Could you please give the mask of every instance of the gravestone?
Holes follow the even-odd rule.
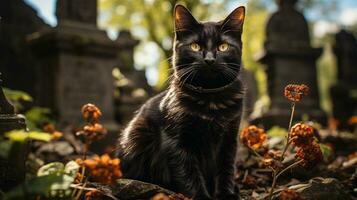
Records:
[[[253,120],[253,123],[261,124],[268,128],[274,125],[287,126],[289,121],[290,111],[290,102],[285,98],[283,94],[285,86],[292,83],[301,84],[305,84],[309,86],[310,92],[308,96],[304,98],[302,102],[298,103],[295,118],[300,121],[303,115],[309,116],[309,119],[317,121],[324,124],[326,121],[326,115],[320,108],[316,69],[316,60],[321,54],[322,48],[311,48],[308,26],[305,17],[294,7],[298,0],[280,0],[278,3],[279,7],[277,12],[273,13],[268,21],[266,29],[266,40],[264,46],[266,53],[258,60],[266,66],[266,70],[268,82],[268,93],[271,100],[271,104],[269,110],[262,116]]]
[[[120,45],[120,49],[118,57],[120,62],[119,67],[120,71],[118,71],[119,75],[118,79],[116,83],[116,88],[118,92],[118,96],[115,101],[116,107],[116,119],[122,124],[126,124],[133,116],[135,112],[147,99],[152,93],[151,87],[147,83],[144,70],[139,71],[134,68],[134,61],[133,57],[134,53],[134,47],[140,42],[133,38],[129,31],[121,30],[119,36],[115,41]]]
[[[17,185],[22,182],[25,178],[25,161],[26,157],[25,150],[25,145],[14,142],[9,152],[9,157],[7,158],[0,157],[0,188],[2,191],[6,191]],[[0,81],[0,136],[4,138],[4,133],[16,129],[26,129],[25,118],[20,115],[15,114],[14,108],[7,100],[3,92],[1,85],[1,79]]]
[[[58,20],[58,24],[55,28],[35,33],[31,35],[28,39],[37,55],[39,59],[37,92],[35,99],[38,105],[51,108],[54,112],[58,119],[60,126],[65,126],[71,124],[80,124],[82,120],[80,109],[83,104],[92,103],[96,105],[101,109],[103,114],[102,121],[105,126],[109,129],[116,126],[114,122],[114,106],[113,97],[114,89],[112,71],[117,62],[117,53],[119,50],[119,45],[108,38],[106,32],[98,29],[96,25],[97,13],[97,6],[96,0],[59,0],[57,3],[57,8],[56,12]]]
[[[345,30],[341,30],[340,32],[335,35],[334,53],[337,59],[337,67],[338,80],[336,84],[332,86],[330,90],[333,107],[333,116],[340,121],[341,128],[345,128],[350,117],[357,115],[357,97],[353,95],[353,91],[357,91],[357,81],[356,77],[357,73],[357,42],[355,37],[350,33]]]
[[[26,42],[26,36],[32,33],[49,27],[39,16],[38,18],[36,11],[22,0],[1,0],[0,3],[0,70],[6,78],[2,84],[5,87],[18,90],[25,91],[33,96],[35,92],[34,86],[35,88],[36,73],[33,67],[36,63],[36,60],[31,53],[31,50]]]

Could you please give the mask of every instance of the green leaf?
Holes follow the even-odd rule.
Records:
[[[28,93],[22,91],[9,89],[10,88],[3,88],[4,93],[8,100],[11,101],[16,101],[16,102],[21,100],[24,101],[30,102],[34,100],[33,99]]]
[[[285,138],[287,135],[287,130],[281,127],[277,126],[273,126],[272,128],[267,131],[267,135],[271,137],[278,137]]]
[[[56,174],[53,174],[49,175],[37,177],[36,177],[27,182],[24,183],[18,186],[5,194],[5,200],[24,199],[30,199],[31,196],[38,195],[43,195],[48,194],[53,184],[57,182],[60,182],[63,178],[62,176],[54,175]]]
[[[43,141],[47,142],[51,140],[51,134],[42,132],[34,131],[27,132],[24,130],[15,130],[5,133],[5,135],[9,140],[17,142],[24,142],[28,139],[38,140],[39,141]]]
[[[40,141],[44,141],[46,142],[50,141],[52,137],[51,134],[43,132],[40,132],[33,131],[29,132],[28,138],[31,139]]]
[[[43,124],[48,123],[54,123],[53,119],[50,117],[51,111],[49,108],[39,107],[33,107],[25,113],[26,121],[27,125],[30,130],[39,130]]]
[[[64,172],[65,173],[70,176],[74,178],[75,178],[77,173],[79,170],[80,166],[74,161],[71,161],[69,162],[65,165]]]
[[[71,194],[70,190],[70,186],[73,182],[80,167],[75,161],[69,161],[65,166],[61,163],[60,162],[56,162],[50,163],[41,167],[38,171],[37,175],[41,177],[41,176],[45,176],[53,174],[54,174],[58,176],[62,178],[57,181],[52,183],[51,187],[50,185],[50,190],[48,194],[52,197],[62,197],[67,196]]]
[[[60,175],[64,173],[64,167],[63,163],[59,162],[53,162],[45,165],[40,168],[37,173],[37,176],[44,176],[52,174],[55,174]]]
[[[329,160],[333,154],[333,151],[331,147],[327,145],[323,144],[320,143],[319,146],[320,144],[320,149],[323,155],[325,161]]]
[[[5,135],[9,140],[19,142],[25,142],[28,138],[28,132],[27,132],[24,130],[15,130],[5,133]]]

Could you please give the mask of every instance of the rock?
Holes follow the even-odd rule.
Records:
[[[301,197],[302,197],[306,200],[343,200],[350,200],[351,198],[348,193],[347,190],[339,180],[332,178],[328,178],[316,177],[303,184],[300,184],[289,187],[289,189],[293,189],[300,193]]]
[[[135,180],[125,179],[118,179],[115,185],[105,185],[97,183],[90,183],[89,186],[93,186],[97,189],[103,192],[105,196],[110,197],[115,197],[120,199],[121,200],[132,200],[149,199],[156,195],[156,194],[160,193],[168,195],[172,195],[176,193],[173,192],[156,185],[139,181]],[[108,199],[112,199],[114,198],[110,198]]]

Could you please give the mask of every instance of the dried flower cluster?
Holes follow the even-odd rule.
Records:
[[[286,86],[284,90],[284,96],[289,100],[293,102],[300,102],[303,96],[307,96],[309,91],[309,87],[303,84],[299,85],[295,84],[290,84]]]
[[[301,159],[302,161],[301,165],[306,168],[311,167],[315,165],[320,162],[323,158],[322,151],[321,153],[320,145],[315,141],[312,142],[312,143],[301,148],[299,148],[296,154],[296,157]]]
[[[83,166],[87,169],[89,170],[90,176],[94,181],[106,184],[113,184],[115,180],[123,176],[120,167],[120,161],[118,158],[114,159],[111,159],[108,154],[105,154],[101,156],[95,156],[91,159],[81,160],[82,159],[77,159],[76,161],[79,165]]]
[[[314,139],[313,137],[314,135],[314,130],[312,126],[306,124],[300,123],[296,123],[291,129],[291,137],[290,141],[294,146],[299,147],[303,147],[307,145],[311,144]]]
[[[300,196],[295,190],[291,189],[285,189],[280,193],[279,200],[302,200],[302,198]]]
[[[99,108],[92,104],[87,104],[83,106],[81,110],[83,117],[88,123],[83,129],[82,131],[77,132],[77,135],[84,135],[90,141],[97,141],[102,139],[106,136],[107,130],[99,123],[98,122],[102,114]]]
[[[281,158],[282,154],[282,152],[278,150],[269,150],[268,152],[264,154],[264,158],[261,161],[262,166],[267,168],[280,169],[284,166],[283,165],[279,160]]]
[[[291,139],[290,141],[292,145],[298,148],[296,155],[296,158],[301,158],[299,159],[303,160],[301,164],[302,166],[307,167],[313,166],[323,159],[322,153],[319,144],[315,141],[314,136],[314,128],[309,125],[304,124],[300,123],[297,123],[292,127],[291,132]]]
[[[88,104],[83,105],[81,109],[82,115],[85,120],[90,123],[94,123],[98,122],[99,118],[103,115],[102,114],[100,110],[100,109],[93,104],[88,103]]]
[[[250,126],[242,130],[240,134],[240,138],[243,143],[248,146],[254,150],[258,149],[263,145],[266,140],[266,134],[264,130],[253,125]]]
[[[43,131],[47,133],[50,133],[52,136],[52,140],[57,140],[61,138],[62,138],[63,134],[63,133],[57,130],[56,129],[54,125],[50,123],[48,124],[47,124],[43,127]]]

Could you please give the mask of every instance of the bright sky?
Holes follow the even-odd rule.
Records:
[[[340,8],[338,16],[330,16],[326,19],[322,18],[317,12],[312,11],[308,13],[305,13],[308,20],[312,20],[316,22],[313,30],[314,36],[320,37],[329,32],[334,32],[338,30],[338,24],[344,26],[351,25],[357,23],[357,0],[338,0],[338,8]],[[150,84],[155,84],[157,77],[157,70],[155,66],[157,65],[159,57],[156,52],[155,56],[151,53],[153,48],[156,48],[155,45],[149,43],[145,47],[142,52],[136,52],[134,59],[137,66],[145,65],[152,66],[146,69],[147,77]],[[55,8],[56,0],[24,0],[26,2],[37,10],[39,16],[43,18],[45,22],[52,26],[56,26],[57,22],[55,15]],[[248,0],[238,0],[228,5],[228,10],[231,10],[239,5],[245,5]],[[108,30],[108,34],[113,40],[116,36],[116,31]],[[328,19],[334,19],[334,24]],[[270,9],[274,9],[274,5],[268,8]],[[139,63],[142,61],[146,63]]]

